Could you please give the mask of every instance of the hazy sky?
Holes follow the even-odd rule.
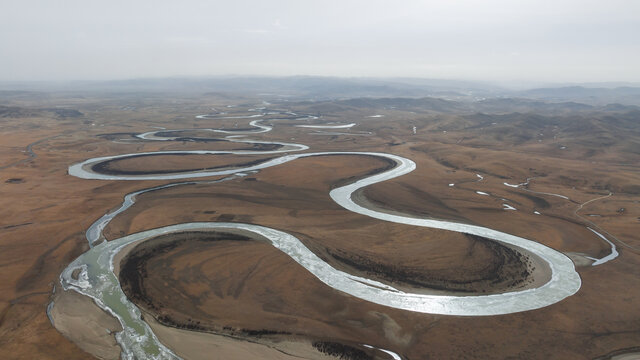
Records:
[[[403,76],[458,79],[559,81],[640,81],[640,0],[467,0],[463,1],[293,0],[211,0],[207,1],[185,0],[124,1],[118,0],[0,0],[0,80],[44,80],[113,79],[191,75],[263,74],[274,75]]]

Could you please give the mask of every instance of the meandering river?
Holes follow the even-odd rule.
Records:
[[[241,229],[258,234],[269,240],[273,246],[286,254],[328,286],[358,298],[378,304],[408,311],[437,314],[467,316],[489,316],[538,309],[555,303],[577,292],[582,284],[572,261],[562,253],[534,241],[484,227],[443,220],[426,219],[383,212],[357,204],[352,198],[353,193],[364,187],[408,174],[416,168],[416,164],[409,159],[396,155],[377,152],[324,152],[289,154],[274,158],[259,164],[240,168],[137,175],[102,174],[93,170],[95,165],[107,161],[145,155],[182,154],[216,155],[221,154],[272,154],[308,150],[307,146],[301,144],[248,140],[239,140],[235,137],[227,137],[227,141],[279,145],[278,150],[262,151],[166,151],[126,154],[89,159],[69,167],[69,175],[87,179],[116,180],[170,180],[222,176],[228,177],[210,183],[233,179],[249,172],[283,164],[301,158],[321,156],[352,155],[370,156],[391,160],[395,167],[332,190],[328,195],[344,209],[379,220],[415,226],[453,231],[484,237],[521,249],[538,257],[548,264],[551,271],[551,279],[540,287],[498,294],[470,296],[432,295],[403,292],[375,280],[356,276],[333,268],[304,246],[300,240],[290,234],[277,230],[254,224],[212,222],[179,224],[145,231],[107,242],[102,240],[102,232],[111,219],[127,210],[141,193],[197,183],[193,181],[174,183],[142,190],[126,195],[120,207],[97,220],[86,232],[91,249],[72,262],[59,277],[65,290],[73,290],[90,297],[102,308],[115,316],[125,329],[115,335],[123,350],[123,358],[147,357],[172,358],[177,356],[159,342],[149,327],[140,317],[140,310],[126,298],[120,287],[113,263],[114,256],[128,244],[144,241],[168,233],[189,230],[210,230]],[[160,130],[137,135],[140,139],[156,141],[177,139],[166,134],[183,130]],[[257,131],[234,131],[240,134],[268,132],[273,127],[262,125],[256,120],[251,122]],[[227,133],[235,132],[231,130],[203,129],[207,131]]]

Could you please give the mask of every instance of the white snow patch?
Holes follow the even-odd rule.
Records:
[[[513,210],[513,211],[517,210],[516,208],[507,204],[503,204],[504,209],[502,210]]]

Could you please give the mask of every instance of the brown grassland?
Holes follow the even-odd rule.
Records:
[[[274,125],[273,131],[249,135],[245,138],[306,144],[313,151],[376,151],[400,155],[416,161],[417,169],[410,174],[362,189],[356,196],[357,202],[389,212],[475,224],[531,239],[570,255],[583,282],[578,294],[539,310],[491,317],[442,316],[403,311],[363,301],[326,286],[289,257],[252,235],[224,232],[197,232],[166,236],[131,247],[119,259],[120,279],[127,296],[142,309],[160,338],[186,357],[245,358],[259,354],[265,358],[287,358],[286,353],[308,358],[332,358],[313,349],[312,342],[334,343],[361,351],[370,358],[388,359],[384,353],[360,347],[363,343],[398,353],[405,359],[604,359],[640,348],[640,132],[638,112],[599,112],[562,115],[452,113],[425,108],[371,108],[340,101],[275,104],[269,107],[322,116],[309,122],[267,114],[262,123]],[[123,98],[55,94],[45,98],[11,97],[2,102],[18,109],[0,114],[0,359],[77,359],[119,356],[112,335],[90,335],[102,325],[117,331],[118,323],[88,300],[77,295],[61,300],[53,314],[68,331],[60,333],[47,318],[47,305],[61,294],[58,278],[64,267],[89,248],[84,233],[94,220],[120,205],[125,194],[172,181],[117,181],[85,180],[67,175],[68,166],[92,157],[164,150],[198,150],[263,149],[260,145],[214,141],[188,141],[189,137],[225,138],[197,128],[249,129],[250,119],[195,118],[231,103],[230,114],[246,115],[259,99],[232,99],[210,95],[188,98],[156,96]],[[226,182],[173,187],[140,195],[135,205],[114,219],[103,232],[108,240],[148,229],[185,222],[210,221],[251,223],[271,227],[294,235],[319,256],[337,268],[413,291],[463,295],[521,289],[545,283],[550,271],[537,259],[483,238],[380,221],[344,210],[330,199],[329,190],[390,166],[374,157],[346,155],[303,158]],[[111,161],[101,171],[137,173],[235,167],[280,156],[272,155],[228,155],[150,156]],[[155,128],[196,130],[180,132],[178,141],[144,141],[133,136]],[[586,257],[601,258],[610,253],[610,246],[586,227],[595,228],[616,244],[620,257],[597,267]],[[293,127],[296,123],[356,122],[354,129],[337,129],[333,135],[331,130]],[[58,105],[79,110],[79,114],[61,114],[45,110]],[[525,183],[517,189],[504,185]],[[76,309],[87,309],[86,318]],[[505,210],[504,203],[518,210]]]

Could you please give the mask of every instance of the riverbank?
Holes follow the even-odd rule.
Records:
[[[64,291],[58,285],[52,298],[52,302],[47,312],[54,327],[67,338],[71,340],[83,350],[101,359],[115,360],[120,359],[121,348],[116,342],[115,333],[123,330],[117,319],[97,306],[93,300],[72,290]]]

